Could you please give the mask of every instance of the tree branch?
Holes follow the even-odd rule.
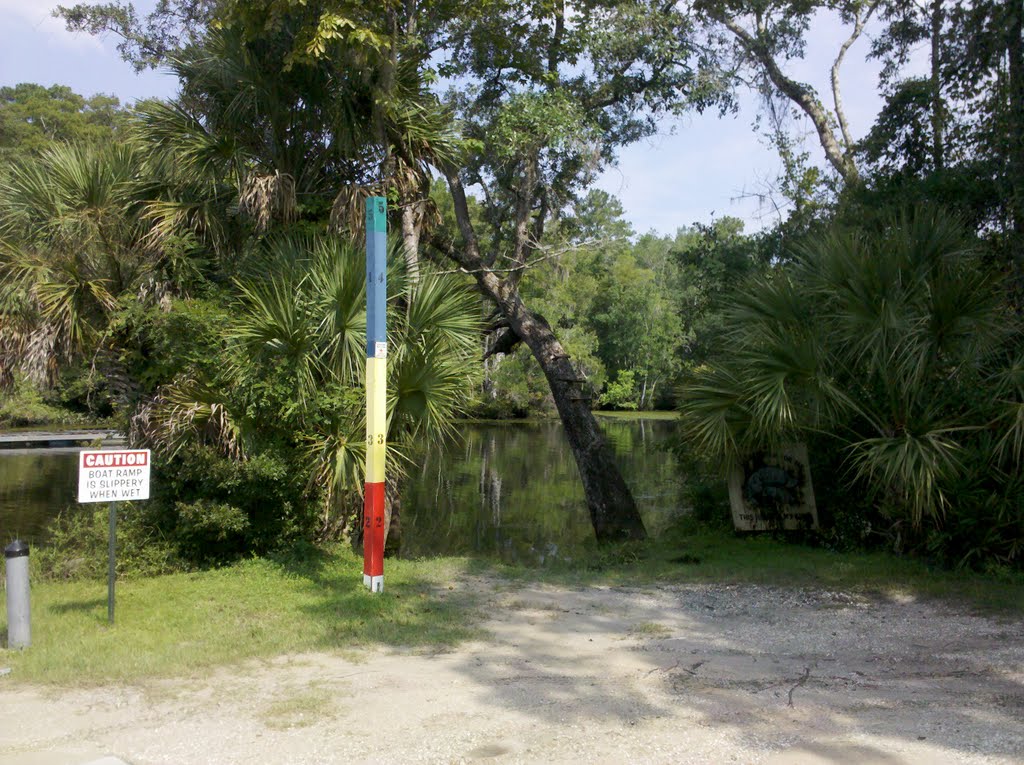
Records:
[[[841,65],[847,52],[856,41],[862,33],[865,25],[878,5],[878,0],[873,0],[866,7],[866,13],[862,16],[863,7],[858,7],[854,16],[855,23],[853,31],[847,40],[843,43],[831,68],[831,84],[837,120],[843,136],[845,151],[847,155],[852,151],[854,143],[850,133],[847,119],[843,108],[839,80],[839,73]]]
[[[827,159],[838,172],[846,183],[855,183],[859,176],[855,165],[850,157],[844,154],[829,123],[829,116],[813,89],[809,85],[795,81],[784,74],[779,65],[760,37],[756,37],[744,28],[735,19],[719,14],[713,17],[724,25],[739,40],[742,47],[760,63],[774,86],[802,110],[810,119],[815,128]]]
[[[508,279],[511,286],[517,286],[531,249],[530,226],[530,218],[533,208],[538,171],[539,157],[536,151],[526,158],[522,179],[517,190],[513,251],[512,260],[516,267],[509,272]]]
[[[471,220],[464,188],[455,170],[445,169],[444,174],[449,186],[453,201],[456,219],[463,237],[466,243],[466,252],[460,252],[454,248],[450,248],[446,253],[450,257],[464,269],[468,271],[484,271],[484,264],[479,249],[479,245]]]

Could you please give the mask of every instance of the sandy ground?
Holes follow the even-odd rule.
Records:
[[[18,686],[0,677],[0,765],[78,765],[107,755],[134,765],[268,763],[759,763],[774,764],[1024,763],[1024,624],[972,616],[941,606],[817,590],[715,585],[572,589],[533,587],[508,590],[480,580],[467,584],[483,593],[489,638],[437,654],[377,648],[356,656],[316,654],[286,656],[185,679],[150,681],[137,685],[60,690]]]

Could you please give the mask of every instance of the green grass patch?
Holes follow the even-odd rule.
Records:
[[[311,726],[326,717],[336,714],[338,710],[337,702],[327,689],[315,685],[308,687],[287,689],[261,710],[261,717],[268,728],[279,730]]]
[[[607,548],[570,562],[561,561],[539,570],[504,566],[499,569],[502,575],[515,582],[541,581],[568,586],[610,585],[615,586],[638,586],[661,583],[745,583],[793,587],[815,587],[863,593],[888,598],[914,598],[949,601],[953,606],[987,614],[1024,615],[1024,574],[1007,572],[988,575],[970,571],[954,571],[933,567],[920,560],[895,556],[884,552],[838,552],[807,545],[795,544],[767,535],[740,536],[726,530],[710,529],[685,521],[656,539]]]
[[[662,625],[655,622],[641,622],[630,627],[627,633],[629,636],[638,639],[662,639],[670,637],[672,633],[670,629]]]
[[[116,592],[116,623],[107,624],[106,581],[39,582],[32,589],[32,647],[23,651],[0,651],[0,666],[11,666],[13,680],[65,684],[125,681],[148,677],[186,675],[196,670],[252,658],[314,650],[339,651],[376,644],[431,648],[445,647],[479,634],[473,599],[447,587],[465,568],[465,562],[446,558],[419,562],[389,561],[385,593],[371,594],[362,586],[362,560],[348,550],[338,550],[295,565],[258,558],[216,570],[119,581]],[[6,614],[0,616],[0,637],[6,645]]]
[[[597,416],[603,418],[626,420],[634,420],[643,419],[652,420],[677,420],[679,417],[679,413],[675,411],[624,411],[602,410],[595,410],[593,413]]]

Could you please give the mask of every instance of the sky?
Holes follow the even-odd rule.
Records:
[[[662,122],[657,135],[621,150],[618,165],[603,172],[596,185],[620,198],[626,217],[637,233],[674,234],[677,228],[726,216],[742,218],[748,232],[777,223],[778,215],[772,204],[759,201],[757,195],[767,190],[782,168],[775,152],[752,126],[757,113],[757,99],[748,96],[741,100],[739,113],[720,118],[716,111]],[[62,21],[52,18],[51,11],[58,3],[51,0],[0,0],[0,86],[31,82],[47,85],[62,84],[85,96],[101,93],[114,94],[125,103],[148,97],[172,97],[176,91],[176,81],[171,75],[154,70],[136,74],[130,65],[121,60],[114,37],[100,38],[66,31]],[[878,63],[864,61],[872,28],[849,51],[841,75],[844,105],[855,138],[866,135],[881,104],[876,90]],[[789,75],[814,85],[825,101],[830,63],[845,33],[838,21],[821,15],[812,26],[805,58],[787,65]],[[815,136],[809,135],[806,143],[812,159],[823,163],[822,152]],[[794,126],[809,134],[809,123]],[[136,6],[152,6],[152,0]]]

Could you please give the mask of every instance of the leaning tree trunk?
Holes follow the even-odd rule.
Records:
[[[512,329],[526,343],[545,374],[581,477],[592,523],[598,543],[646,539],[646,531],[633,497],[615,461],[612,448],[604,437],[590,408],[590,398],[584,390],[585,380],[580,376],[549,325],[527,310],[516,289],[499,291],[499,304]]]
[[[514,273],[502,279],[481,256],[462,183],[455,169],[448,167],[445,171],[454,204],[456,217],[465,242],[458,250],[438,240],[439,248],[464,270],[474,276],[482,293],[494,301],[510,328],[530,349],[546,377],[579,471],[596,537],[600,543],[646,538],[646,531],[632,495],[619,470],[609,443],[605,440],[589,407],[589,397],[585,393],[582,380],[549,325],[529,310],[522,300]]]

